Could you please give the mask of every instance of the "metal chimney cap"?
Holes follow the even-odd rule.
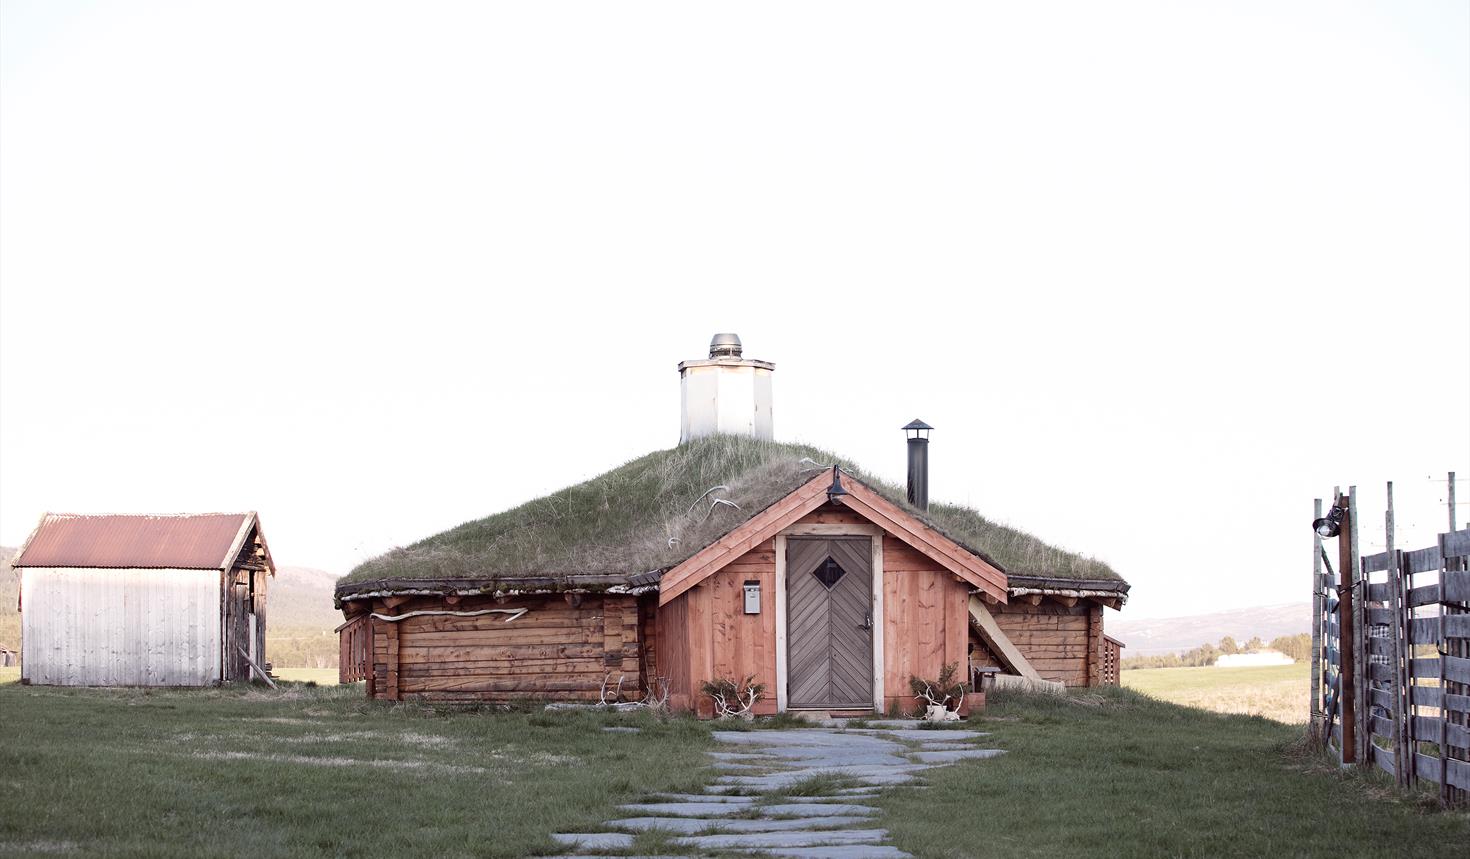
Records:
[[[934,428],[918,418],[901,428],[903,430],[931,430]]]
[[[743,351],[740,339],[736,333],[718,333],[713,336],[710,345],[710,358],[729,357],[740,358]]]

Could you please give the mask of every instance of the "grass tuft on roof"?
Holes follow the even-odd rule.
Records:
[[[640,574],[677,565],[834,463],[959,543],[995,561],[1009,573],[1065,579],[1122,580],[1106,563],[1057,548],[1025,532],[989,521],[967,507],[935,503],[924,513],[908,505],[902,488],[870,477],[850,462],[818,448],[732,436],[713,436],[640,457],[600,476],[498,514],[470,522],[364,562],[339,581],[339,585],[390,579],[488,579],[503,576],[559,576],[589,574]],[[721,498],[739,507],[711,504]]]

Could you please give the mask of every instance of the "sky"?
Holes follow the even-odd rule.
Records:
[[[0,5],[0,544],[19,545],[43,512],[259,511],[277,563],[344,572],[373,555],[585,479],[679,439],[678,360],[704,357],[713,332],[737,331],[749,356],[774,362],[775,437],[816,443],[897,482],[904,477],[903,425],[917,416],[932,424],[931,493],[1113,565],[1132,585],[1128,616],[1168,616],[1308,599],[1312,499],[1359,484],[1366,553],[1381,544],[1385,481],[1394,480],[1399,545],[1427,546],[1447,523],[1445,473],[1459,471],[1459,522],[1470,518],[1470,3],[653,4],[94,3],[2,1]]]

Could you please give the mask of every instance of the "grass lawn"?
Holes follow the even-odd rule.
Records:
[[[973,725],[992,734],[986,743],[1009,750],[1005,757],[928,771],[929,790],[887,794],[885,823],[899,847],[925,857],[1105,857],[1470,856],[1470,814],[1438,812],[1431,801],[1398,798],[1390,779],[1377,770],[1340,775],[1335,765],[1301,746],[1302,729],[1257,717],[1222,715],[1183,708],[1120,689],[1106,689],[1062,698],[993,695],[991,706]]]
[[[354,686],[311,687],[283,683],[281,694],[249,687],[182,691],[63,689],[12,684],[0,687],[0,797],[0,856],[45,852],[153,856],[321,856],[413,855],[514,857],[555,852],[548,833],[595,826],[621,801],[630,801],[644,791],[697,789],[706,779],[708,730],[693,720],[666,721],[602,713],[479,712],[369,703]],[[642,726],[638,734],[602,732],[605,723]]]
[[[1264,716],[1277,721],[1305,725],[1308,719],[1310,665],[1304,661],[1290,665],[1224,668],[1210,667],[1136,669],[1120,672],[1122,686],[1171,702],[1217,712]]]
[[[616,714],[472,711],[369,703],[356,687],[284,685],[281,693],[246,687],[189,691],[67,690],[11,684],[0,687],[0,796],[0,855],[58,852],[76,855],[217,856],[523,856],[554,852],[549,832],[597,830],[619,803],[656,790],[696,790],[716,774],[708,767],[709,723]],[[1436,812],[1430,802],[1401,799],[1377,772],[1345,775],[1297,744],[1301,729],[1260,718],[1217,715],[1113,689],[1059,698],[999,695],[973,726],[993,733],[987,742],[1011,752],[1002,758],[928,771],[929,790],[886,792],[878,801],[895,844],[921,857],[1312,856],[1462,856],[1470,837],[1470,814]],[[635,845],[641,854],[664,852],[656,835]],[[604,733],[608,724],[637,724],[642,733]]]

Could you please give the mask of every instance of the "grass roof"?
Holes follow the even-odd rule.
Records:
[[[996,562],[1011,575],[1098,581],[1123,581],[1106,563],[1057,548],[1025,532],[989,521],[967,507],[936,503],[923,513],[907,504],[902,488],[871,478],[850,462],[811,446],[718,435],[642,456],[600,476],[498,514],[470,522],[364,562],[339,581],[339,586],[383,580],[495,579],[532,576],[633,575],[672,568],[812,478],[819,469],[834,463],[960,544]],[[718,497],[739,506],[710,505]]]

